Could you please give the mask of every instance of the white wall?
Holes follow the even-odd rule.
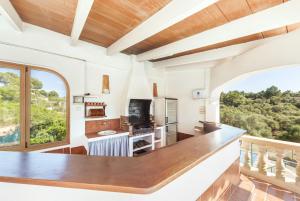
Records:
[[[0,60],[4,61],[38,66],[48,68],[56,71],[65,77],[70,87],[70,94],[71,98],[70,109],[70,124],[71,146],[86,145],[85,130],[84,107],[81,105],[72,103],[72,95],[82,95],[87,92],[101,97],[96,101],[104,101],[107,105],[107,115],[106,119],[119,118],[126,108],[126,102],[128,97],[128,91],[140,98],[152,98],[152,82],[158,82],[160,94],[164,94],[164,76],[160,76],[160,70],[152,69],[152,63],[148,62],[146,64],[141,62],[136,62],[134,57],[123,54],[117,54],[113,56],[107,56],[105,48],[81,41],[75,46],[71,46],[69,37],[49,30],[25,23],[23,33],[17,32],[5,23],[0,16]],[[110,77],[110,94],[101,94],[102,86],[102,75],[107,73]],[[139,81],[142,81],[145,85],[146,90],[135,88],[128,90],[130,79],[134,86],[140,86]],[[135,76],[131,76],[132,66],[136,66],[139,73]]]
[[[48,68],[56,71],[65,77],[70,87],[70,96],[84,93],[84,61],[76,60],[59,56],[31,50],[5,45],[0,44],[0,60],[3,61],[32,65]],[[82,137],[84,132],[84,119],[83,117],[84,111],[83,107],[71,104],[70,109],[70,122],[71,144],[74,146],[78,145],[82,141]],[[73,73],[75,68],[77,73]]]
[[[208,90],[209,74],[209,69],[204,68],[200,68],[196,65],[188,68],[177,68],[174,72],[171,68],[166,71],[166,96],[169,97],[178,99],[178,131],[189,134],[194,134],[194,126],[201,125],[197,122],[200,120],[205,120],[205,114],[199,112],[202,107],[206,105],[206,100],[196,100],[192,98],[192,91],[195,89],[204,89]]]
[[[107,104],[106,111],[107,119],[120,118],[123,108],[124,95],[126,92],[126,87],[130,74],[130,69],[124,69],[109,67],[102,65],[91,63],[87,63],[86,82],[86,92],[90,93],[93,95],[102,96],[98,101],[103,101]],[[110,94],[102,94],[102,77],[103,73],[109,75],[110,87]]]
[[[132,66],[131,56],[122,54],[118,54],[114,56],[107,56],[104,48],[81,41],[75,46],[70,46],[70,40],[67,36],[25,23],[24,32],[20,33],[8,26],[6,26],[6,22],[0,16],[0,60],[4,61],[38,66],[48,68],[56,71],[65,77],[70,87],[70,94],[71,98],[70,109],[70,124],[71,146],[77,146],[82,144],[86,145],[86,141],[84,136],[85,132],[85,128],[84,109],[83,105],[72,104],[72,95],[83,95],[86,91],[94,95],[101,95],[100,101],[107,102],[107,118],[119,118],[123,109],[124,96],[127,92],[126,86],[129,79],[129,73]],[[101,94],[102,84],[102,74],[110,74],[110,85],[111,93],[106,95]]]
[[[165,73],[165,69],[163,68],[153,68],[153,64],[150,62],[145,62],[145,71],[147,75],[149,84],[151,87],[152,90],[153,83],[157,83],[158,96],[163,97],[164,97],[166,93],[165,80],[166,78]]]
[[[19,32],[15,31],[11,26],[8,26],[6,21],[0,16],[0,43],[16,44],[15,45],[33,48],[37,50],[46,51],[70,57],[77,58],[88,61],[92,63],[103,64],[107,67],[128,68],[131,64],[130,57],[124,54],[117,54],[113,56],[107,56],[106,53],[106,48],[105,48],[82,41],[78,41],[75,46],[71,45],[70,37],[59,33],[55,32],[36,26],[30,24],[24,23],[24,32]]]

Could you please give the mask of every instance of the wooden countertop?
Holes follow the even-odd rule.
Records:
[[[121,157],[102,157],[41,153],[2,152],[0,152],[0,182],[6,182],[28,184],[52,186],[86,189],[108,191],[134,193],[144,194],[154,192],[189,170],[211,155],[237,139],[246,131],[222,124],[221,129],[205,135],[201,135],[190,138],[140,157],[133,158]]]

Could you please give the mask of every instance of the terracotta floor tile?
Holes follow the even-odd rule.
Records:
[[[264,182],[257,181],[253,180],[252,182],[254,183],[255,187],[254,195],[254,199],[252,200],[259,201],[265,201],[267,197],[267,193],[266,195],[267,190],[270,185]]]
[[[239,185],[235,190],[229,200],[230,201],[248,201],[252,194],[251,195],[253,188],[254,190],[254,185],[249,179],[241,178],[241,183]]]
[[[234,193],[232,195],[229,200],[230,201],[246,201],[248,196],[249,199],[249,192],[251,192],[251,185],[255,185],[255,189],[253,195],[253,199],[250,201],[300,201],[300,195],[294,193],[260,180],[242,175],[241,176],[241,182]]]
[[[268,190],[267,191],[267,201],[295,201],[294,197],[294,193],[284,190],[274,186],[269,186]]]

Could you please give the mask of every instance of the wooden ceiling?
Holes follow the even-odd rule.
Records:
[[[214,49],[222,48],[228,46],[240,44],[265,38],[288,33],[297,29],[300,28],[300,23],[296,23],[298,24],[295,24],[268,31],[247,36],[219,43],[200,48],[195,49],[183,52],[170,56],[152,60],[150,61],[155,62],[160,61],[177,57],[206,51]]]
[[[143,22],[168,4],[172,0],[95,0],[79,39],[105,47],[109,46]],[[139,54],[193,35],[216,27],[237,19],[254,13],[283,3],[288,0],[219,0],[218,2],[166,29],[122,51],[127,54]],[[77,0],[11,0],[11,2],[19,14],[23,21],[61,33],[70,36],[77,5]],[[300,27],[300,23],[288,26],[224,42],[196,49],[159,59],[162,60],[189,54],[251,41],[261,39],[286,33],[294,30]]]
[[[77,0],[10,0],[12,4],[18,13],[22,20],[28,23],[42,27],[48,29],[67,35],[71,34],[72,27],[76,9],[77,4]]]
[[[80,38],[82,40],[97,44],[101,46],[107,47],[113,43],[127,33],[133,29],[142,22],[151,16],[162,8],[170,2],[170,0],[95,0],[87,20]]]
[[[274,6],[285,2],[285,0],[221,0],[216,3],[197,13],[174,25],[151,37],[127,49],[123,52],[130,54],[139,54],[147,51],[176,41],[213,28],[224,24],[237,19],[251,14]],[[260,33],[253,36],[248,36],[254,40],[261,39],[265,37],[275,36],[276,35],[286,33],[288,29],[280,28],[275,30],[271,30],[267,32]],[[235,40],[232,42],[236,42],[240,40]],[[240,41],[244,41],[243,37]]]

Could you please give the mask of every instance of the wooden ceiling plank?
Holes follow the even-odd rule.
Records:
[[[186,51],[206,46],[241,37],[277,28],[291,24],[299,22],[300,20],[299,9],[300,11],[300,1],[296,0],[292,0],[290,1],[273,7],[253,14],[233,21],[226,24],[192,36],[172,43],[149,51],[138,55],[137,58],[140,61],[155,59],[176,54],[177,53]],[[259,21],[261,23],[256,23]]]
[[[9,0],[0,0],[0,13],[11,25],[15,30],[22,32],[23,28],[23,22],[13,6]]]
[[[89,14],[92,6],[94,2],[94,0],[78,0],[77,5],[76,12],[73,24],[71,35],[71,44],[74,45],[76,44],[80,36]]]
[[[285,25],[284,27],[282,27],[274,29],[267,31],[262,32],[262,33],[264,37],[265,38],[272,37],[278,35],[285,34],[287,33],[287,29]]]
[[[80,37],[81,40],[89,41],[93,41],[98,44],[102,46],[107,47],[132,30],[141,23],[159,10],[172,0],[145,0],[141,1],[131,0],[108,0],[95,0],[83,31]],[[106,29],[104,33],[103,29]],[[89,22],[93,21],[93,23]],[[109,37],[106,35],[110,35]]]
[[[296,30],[300,28],[300,23],[294,23],[296,24],[292,24],[287,26],[288,32],[291,32]]]
[[[162,61],[168,59],[179,57],[183,56],[197,53],[204,52],[211,50],[223,48],[229,46],[236,45],[249,42],[258,40],[263,39],[263,38],[260,33],[256,33],[258,34],[255,34],[239,38],[211,45],[183,52],[167,57],[154,60],[150,60],[153,62]]]
[[[154,67],[169,67],[173,66],[184,65],[194,63],[210,62],[211,61],[223,59],[230,57],[236,56],[241,54],[262,44],[266,42],[268,40],[254,40],[256,41],[252,41],[245,43],[233,45],[217,49],[210,50],[203,52],[182,56],[161,61],[155,62],[154,63]]]
[[[108,55],[111,55],[119,52],[138,43],[139,42],[144,40],[169,27],[201,10],[218,1],[219,0],[197,0],[199,1],[191,0],[184,0],[186,1],[178,0],[173,0],[159,11],[139,25],[134,29],[119,39],[108,47],[107,51]]]
[[[158,48],[159,47],[193,35],[196,33],[202,32],[209,29],[222,25],[228,22],[228,21],[216,4],[214,4],[197,13],[176,24],[149,38],[129,48],[124,51],[125,53],[138,54],[146,51],[150,49]]]
[[[218,2],[195,14],[176,24],[133,46],[126,49],[127,50],[122,51],[127,54],[140,54],[145,52],[168,44],[199,33],[216,27],[224,24],[231,21],[253,14],[253,12],[250,7],[247,0],[219,0]],[[268,4],[264,3],[264,8],[268,8],[274,6],[274,2],[269,2]],[[260,34],[260,38],[264,38],[261,32]],[[224,17],[225,20],[221,20],[220,17]],[[218,16],[220,12],[222,16]],[[209,24],[212,26],[204,26]]]
[[[76,8],[77,0],[10,0],[10,1],[24,22],[28,23],[48,29],[70,36]]]
[[[232,21],[245,16],[252,14],[252,13],[246,1],[247,0],[223,0],[216,3],[217,4],[219,8],[229,21]]]
[[[272,7],[283,3],[285,1],[281,0],[247,0],[248,3],[250,7],[254,14],[255,13],[261,11],[270,7]]]

